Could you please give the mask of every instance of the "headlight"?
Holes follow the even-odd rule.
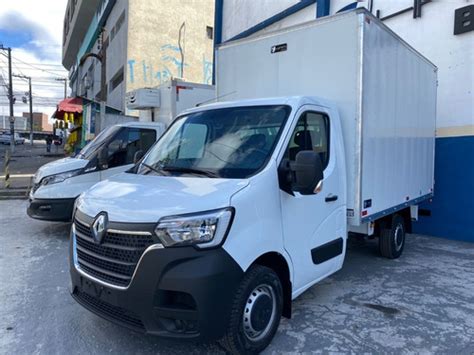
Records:
[[[78,170],[74,170],[58,174],[48,176],[44,177],[41,181],[41,185],[46,185],[53,184],[65,181],[65,180],[70,178],[81,174],[83,170],[84,169],[76,169]]]
[[[200,248],[207,248],[216,246],[222,243],[230,227],[234,211],[233,207],[224,209],[200,213],[169,217],[162,218],[155,229],[155,233],[159,238],[165,247],[176,246],[195,245]]]

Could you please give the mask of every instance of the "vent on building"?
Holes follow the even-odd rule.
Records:
[[[207,38],[212,40],[213,38],[213,27],[209,26],[206,26],[206,28]]]
[[[474,5],[469,5],[455,10],[454,29],[454,35],[456,35],[472,31],[474,30]]]
[[[110,93],[123,82],[124,76],[124,69],[125,68],[121,67],[114,76],[111,80],[110,83],[109,87],[110,91],[109,91]]]

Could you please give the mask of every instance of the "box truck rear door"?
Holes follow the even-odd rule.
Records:
[[[281,190],[281,206],[285,248],[290,255],[293,263],[294,271],[293,287],[295,292],[306,287],[315,281],[339,269],[342,262],[345,239],[340,225],[343,220],[344,208],[342,179],[338,176],[340,169],[333,140],[341,135],[333,130],[340,125],[331,124],[331,118],[327,110],[318,106],[304,105],[296,115],[297,120],[292,128],[290,136],[286,138],[287,142],[285,150],[282,155],[282,160],[287,158],[292,165],[299,151],[310,150],[318,153],[324,167],[324,178],[317,193],[309,195],[302,195],[297,192],[293,195]]]

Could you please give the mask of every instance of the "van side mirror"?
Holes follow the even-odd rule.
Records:
[[[133,159],[133,163],[135,164],[139,162],[140,160],[144,155],[144,154],[143,150],[137,150],[139,151],[135,152]]]
[[[107,169],[108,167],[108,148],[106,147],[104,147],[100,149],[98,153],[98,168],[101,170]]]
[[[319,154],[313,151],[300,151],[296,156],[296,160],[293,166],[294,174],[293,190],[305,195],[315,194],[317,186],[323,179],[323,167],[320,156]]]

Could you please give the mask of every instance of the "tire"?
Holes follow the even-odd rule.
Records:
[[[382,256],[391,259],[395,259],[401,256],[404,248],[405,242],[405,232],[406,230],[404,218],[398,214],[394,214],[391,219],[391,223],[387,223],[387,225],[382,228],[379,238],[379,249]]]
[[[231,313],[229,323],[225,335],[220,341],[221,345],[232,354],[257,354],[264,350],[270,343],[274,336],[280,323],[283,307],[283,291],[280,279],[276,273],[270,268],[258,265],[255,265],[249,269],[241,282],[233,299]]]

